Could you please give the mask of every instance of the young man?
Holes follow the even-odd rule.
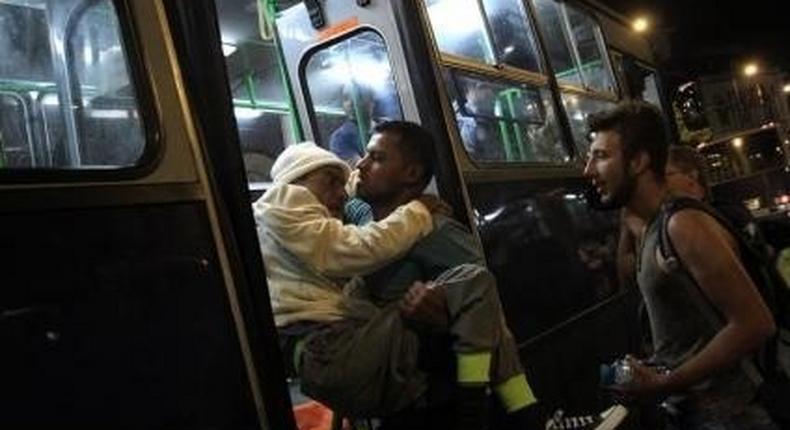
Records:
[[[418,366],[420,338],[401,316],[400,303],[394,302],[378,307],[354,294],[356,284],[348,285],[347,277],[369,273],[405,251],[432,226],[431,214],[410,198],[401,207],[389,207],[389,215],[365,226],[343,225],[338,218],[342,205],[347,168],[339,158],[313,144],[300,144],[289,147],[278,157],[272,169],[274,184],[254,206],[276,324],[286,344],[286,350],[293,350],[295,365],[301,379],[302,391],[341,414],[350,417],[386,416],[402,410],[417,400],[426,391],[426,375]],[[446,312],[458,365],[457,380],[462,397],[471,399],[456,421],[457,428],[480,429],[478,406],[483,402],[493,352],[505,351],[500,346],[504,336],[500,307],[492,276],[479,265],[462,265],[443,273],[436,281],[446,288]],[[520,385],[518,377],[505,387],[512,391],[524,387],[513,399],[529,395],[523,374]]]
[[[464,360],[464,345],[455,344],[460,388],[457,408],[470,411],[485,405],[480,399],[485,397],[485,386],[490,383],[512,421],[520,421],[523,426],[539,422],[536,408],[528,408],[536,402],[524,374],[513,338],[505,324],[492,275],[483,267],[484,259],[471,234],[459,223],[445,216],[435,216],[435,230],[418,242],[407,255],[366,278],[366,285],[372,301],[380,305],[400,301],[402,297],[402,312],[407,318],[425,323],[426,327],[448,326],[450,333],[456,335],[459,329],[453,322],[453,309],[459,308],[463,290],[478,290],[480,295],[489,299],[491,305],[479,309],[475,322],[480,333],[498,333],[498,342],[489,345],[489,350],[470,349],[481,363],[491,362],[474,377],[465,368],[471,360]],[[351,211],[360,223],[385,218],[395,208],[422,194],[433,175],[433,161],[434,142],[429,132],[414,123],[397,121],[384,123],[376,127],[367,148],[367,153],[358,165],[359,173],[355,194],[370,205],[372,212],[366,217],[364,211],[356,207]],[[464,279],[447,275],[459,271],[462,267],[474,276]],[[459,379],[464,371],[471,375],[464,380]],[[348,206],[358,206],[359,202],[352,200]]]
[[[756,388],[739,368],[739,363],[774,333],[775,326],[770,313],[739,261],[734,238],[715,219],[697,210],[680,210],[669,220],[668,233],[680,259],[690,275],[669,269],[658,254],[658,219],[662,203],[670,197],[665,178],[667,147],[661,115],[654,107],[642,102],[627,102],[612,110],[591,117],[589,123],[594,139],[584,173],[598,190],[603,204],[613,208],[624,208],[646,227],[639,254],[637,281],[646,303],[653,337],[654,354],[652,361],[670,367],[670,373],[659,372],[632,358],[628,359],[634,371],[633,383],[618,388],[633,396],[646,398],[667,398],[666,402],[676,413],[678,427],[685,429],[735,428],[766,429],[775,428],[764,409],[754,402]],[[700,314],[692,292],[697,287],[722,318],[724,326],[717,330]]]

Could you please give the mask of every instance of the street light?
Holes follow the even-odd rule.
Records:
[[[744,142],[742,137],[737,137],[732,140],[732,142],[733,146],[738,149],[740,149],[743,145]]]
[[[790,93],[790,84],[785,84],[783,88],[783,92],[786,93]]]
[[[750,77],[755,76],[759,71],[759,70],[758,66],[754,63],[749,63],[744,67],[743,72],[745,76]]]
[[[633,21],[632,26],[633,30],[638,33],[642,33],[646,31],[649,27],[649,21],[644,17],[638,17]]]

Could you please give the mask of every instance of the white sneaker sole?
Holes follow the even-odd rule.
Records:
[[[614,430],[623,422],[629,413],[628,409],[621,405],[614,405],[600,414],[603,421],[596,426],[594,430]]]

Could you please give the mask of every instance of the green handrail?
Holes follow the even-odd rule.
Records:
[[[301,122],[297,111],[295,107],[295,98],[290,79],[284,65],[285,63],[285,57],[276,28],[277,4],[277,0],[259,0],[258,6],[264,10],[264,16],[273,32],[274,40],[274,45],[277,52],[277,64],[281,79],[287,95],[287,101],[290,113],[290,119],[292,132],[292,136],[296,142],[304,140],[304,135]]]

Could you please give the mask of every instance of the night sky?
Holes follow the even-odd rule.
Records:
[[[738,69],[747,61],[756,61],[765,69],[773,67],[790,72],[790,32],[788,28],[788,15],[782,11],[782,0],[752,0],[600,0],[605,4],[629,17],[641,14],[647,15],[652,20],[654,36],[668,37],[671,55],[664,64],[665,70],[674,82],[695,78],[702,74]]]

